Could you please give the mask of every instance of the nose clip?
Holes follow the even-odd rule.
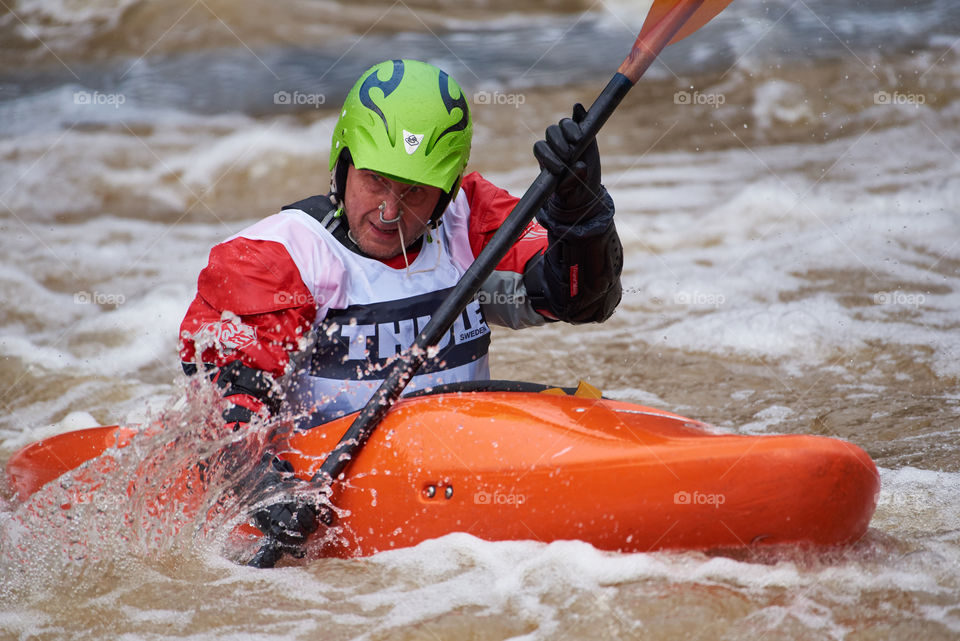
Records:
[[[386,206],[386,201],[382,201],[378,208],[379,210],[379,219],[381,223],[389,224],[398,223],[402,216],[402,212],[398,206],[397,216],[393,219],[388,220],[384,218],[384,213]]]

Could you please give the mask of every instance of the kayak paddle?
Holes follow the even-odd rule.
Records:
[[[430,347],[437,345],[494,270],[556,188],[559,178],[543,168],[505,221],[434,314],[428,324],[417,337],[412,347],[397,358],[386,378],[324,461],[312,482],[330,485],[341,474],[360,451],[383,418],[400,396],[408,383],[430,356]],[[585,134],[573,157],[578,158],[593,139],[625,96],[664,48],[699,29],[724,9],[733,0],[655,0],[630,53],[588,111],[580,125]],[[273,567],[282,555],[280,544],[266,537],[259,550],[248,565],[261,568]]]

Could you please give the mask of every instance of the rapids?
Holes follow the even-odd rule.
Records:
[[[854,3],[736,0],[714,23],[665,53],[600,134],[605,183],[618,205],[617,223],[625,248],[623,303],[606,325],[493,331],[493,376],[568,385],[584,378],[614,398],[653,405],[739,433],[823,433],[866,448],[882,471],[881,501],[866,539],[840,550],[754,550],[737,553],[608,554],[579,542],[484,542],[461,533],[361,560],[323,560],[258,572],[225,559],[226,533],[240,516],[223,492],[255,464],[263,433],[254,430],[247,443],[208,435],[216,400],[182,381],[176,350],[178,326],[211,246],[285,204],[327,189],[326,153],[339,102],[360,70],[387,56],[422,57],[447,69],[469,91],[476,125],[471,167],[519,195],[537,172],[530,147],[576,101],[590,102],[631,45],[644,14],[633,2],[389,2],[113,0],[86,2],[22,0],[0,6],[0,230],[0,463],[25,444],[68,429],[118,423],[148,424],[160,415],[181,429],[144,437],[90,477],[103,483],[86,501],[61,509],[69,489],[53,484],[24,506],[0,488],[0,639],[618,639],[622,638],[953,639],[960,637],[960,64],[960,9],[948,0]],[[180,512],[174,524],[149,510],[150,498],[185,460],[211,458],[233,445],[250,455],[218,466],[200,512]]]

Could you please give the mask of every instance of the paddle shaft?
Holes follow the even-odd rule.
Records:
[[[356,418],[314,476],[313,481],[329,484],[341,474],[362,448],[413,377],[430,356],[430,347],[437,345],[514,244],[556,188],[559,178],[543,168],[513,210],[435,313],[416,339],[413,346],[394,362],[388,375]],[[624,97],[689,18],[701,7],[705,0],[681,0],[649,31],[638,37],[630,53],[590,108],[580,125],[584,134],[572,158],[578,158],[604,125]],[[275,542],[267,540],[249,565],[256,567],[272,567],[282,554]]]

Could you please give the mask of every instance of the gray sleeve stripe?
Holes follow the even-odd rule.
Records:
[[[546,324],[546,319],[534,310],[523,281],[523,275],[512,271],[495,271],[485,282],[478,294],[478,298],[488,323],[516,329]]]

